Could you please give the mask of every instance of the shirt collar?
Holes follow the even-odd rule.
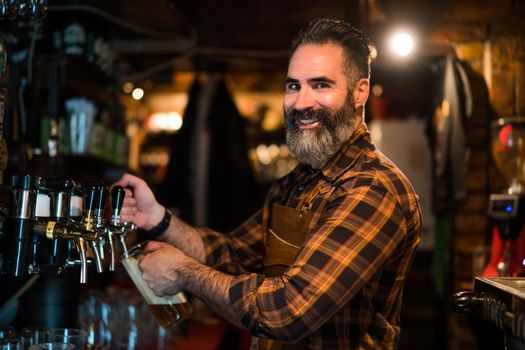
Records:
[[[363,151],[372,145],[369,131],[365,123],[363,122],[353,134],[349,141],[343,145],[339,151],[334,155],[322,169],[323,176],[329,181],[331,182],[336,179],[349,168],[353,166]]]

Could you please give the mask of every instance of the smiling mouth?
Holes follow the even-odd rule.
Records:
[[[320,121],[312,119],[307,119],[297,118],[297,124],[300,129],[311,129],[316,128],[320,126]]]

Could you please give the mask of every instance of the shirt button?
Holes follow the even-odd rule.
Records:
[[[304,191],[305,186],[304,185],[300,185],[298,188],[298,191],[302,192],[303,191]]]

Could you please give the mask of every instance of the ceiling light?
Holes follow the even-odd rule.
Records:
[[[412,51],[414,47],[414,41],[412,37],[408,32],[401,31],[394,34],[391,39],[390,44],[391,42],[391,47],[395,53],[399,56],[404,57],[408,56]]]
[[[173,132],[177,131],[182,127],[183,121],[182,116],[177,112],[168,112],[164,113],[153,113],[147,121],[147,126],[149,131],[154,132]]]
[[[137,100],[137,101],[143,98],[144,94],[144,90],[140,88],[135,88],[134,90],[133,88],[132,95],[133,99]]]

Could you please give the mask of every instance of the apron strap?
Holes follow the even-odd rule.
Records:
[[[313,202],[318,195],[321,191],[325,184],[325,180],[321,178],[317,183],[313,190],[308,193],[298,207],[303,214],[309,211]]]

